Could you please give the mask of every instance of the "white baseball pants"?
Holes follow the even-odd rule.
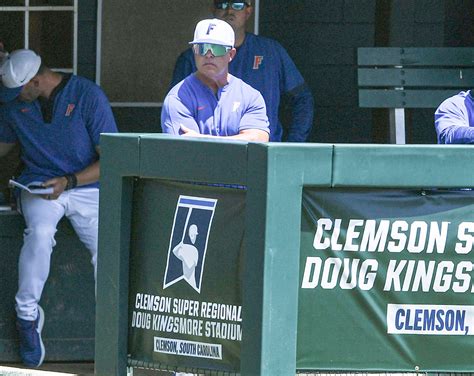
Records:
[[[50,261],[53,247],[57,244],[54,237],[57,230],[57,224],[64,215],[68,218],[79,238],[91,253],[91,262],[94,268],[94,277],[96,277],[97,252],[98,240],[98,214],[99,192],[98,188],[77,188],[63,192],[57,200],[47,200],[37,195],[22,191],[18,204],[19,211],[23,214],[26,225],[24,233],[24,240],[19,259],[19,288],[15,298],[17,317],[26,320],[35,320],[37,316],[37,306],[50,271]]]

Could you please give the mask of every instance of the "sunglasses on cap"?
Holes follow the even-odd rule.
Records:
[[[215,8],[221,10],[226,10],[230,7],[231,9],[239,11],[244,9],[246,5],[250,5],[248,3],[244,2],[237,2],[226,1],[222,2],[215,2]]]
[[[218,57],[224,56],[224,55],[232,49],[232,47],[215,44],[207,43],[201,43],[197,44],[193,44],[193,52],[198,55],[205,56],[209,50],[210,50],[213,56]]]

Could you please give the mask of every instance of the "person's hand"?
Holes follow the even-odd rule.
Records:
[[[180,135],[188,137],[205,137],[205,135],[203,135],[197,132],[186,127],[182,124],[180,124],[180,131],[183,133]]]
[[[42,195],[43,198],[49,200],[54,200],[58,198],[64,191],[67,185],[67,178],[65,177],[56,177],[43,182],[43,186],[46,187],[53,187],[53,193],[48,195]]]

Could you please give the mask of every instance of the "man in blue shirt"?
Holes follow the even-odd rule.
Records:
[[[270,141],[281,141],[283,136],[283,128],[278,118],[279,105],[282,95],[288,95],[292,106],[292,121],[288,128],[288,134],[284,141],[295,142],[303,142],[307,141],[311,131],[313,120],[314,103],[312,95],[295,65],[283,47],[276,41],[246,32],[246,23],[249,19],[253,11],[251,1],[230,1],[214,0],[214,16],[229,23],[234,30],[237,53],[229,66],[230,73],[239,78],[260,92],[265,100],[270,129]],[[197,69],[192,50],[188,49],[179,56],[176,63],[171,84],[171,88]]]
[[[435,113],[435,127],[437,134],[437,139],[439,144],[474,144],[474,99],[472,90],[468,91],[464,91],[445,100],[441,104],[437,109]]]
[[[2,103],[6,103],[14,99],[18,96],[20,92],[20,88],[6,90],[3,86],[3,85],[0,79],[0,106]],[[5,50],[3,42],[0,41],[0,66],[6,57],[7,59],[8,54],[9,53]]]
[[[175,85],[165,98],[161,118],[163,132],[178,135],[198,137],[223,137],[251,141],[268,141],[269,135],[268,122],[264,99],[260,93],[241,80],[229,74],[228,69],[229,62],[235,57],[234,38],[233,29],[224,21],[216,19],[202,20],[197,25],[192,43],[197,68],[196,72]]]
[[[106,96],[98,86],[85,78],[53,72],[42,63],[40,56],[30,50],[17,50],[8,55],[1,65],[0,70],[4,93],[8,90],[20,96],[0,106],[0,157],[6,154],[18,143],[21,147],[21,158],[25,167],[18,180],[23,185],[38,185],[49,188],[51,192],[47,194],[35,194],[22,189],[18,194],[18,207],[24,217],[26,226],[19,262],[19,286],[16,296],[17,327],[20,339],[20,355],[26,366],[37,367],[44,361],[45,351],[41,336],[45,315],[38,304],[49,273],[51,256],[57,224],[63,216],[67,216],[79,237],[91,253],[91,261],[96,273],[98,225],[99,140],[101,132],[116,132],[117,128]]]
[[[12,177],[18,170],[20,161],[19,159],[18,148],[15,148],[7,157],[3,159],[2,163],[0,166],[0,204],[5,204],[10,203],[10,192],[7,185],[8,179]],[[6,91],[3,85],[0,78],[0,106],[4,103],[6,103],[16,98],[19,94],[19,90],[10,89]],[[4,48],[3,42],[0,41],[0,66],[3,60],[8,54]]]

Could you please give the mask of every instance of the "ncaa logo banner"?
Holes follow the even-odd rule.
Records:
[[[132,234],[130,252],[128,331],[128,348],[130,360],[150,365],[199,369],[220,369],[229,372],[238,372],[240,365],[240,346],[242,338],[242,304],[241,283],[245,220],[245,190],[241,189],[148,179],[139,179],[135,182],[132,215]]]
[[[208,240],[217,200],[206,198],[187,196],[180,196],[177,204],[169,246],[167,264],[163,286],[164,289],[182,280],[186,282],[199,293],[200,293]]]

